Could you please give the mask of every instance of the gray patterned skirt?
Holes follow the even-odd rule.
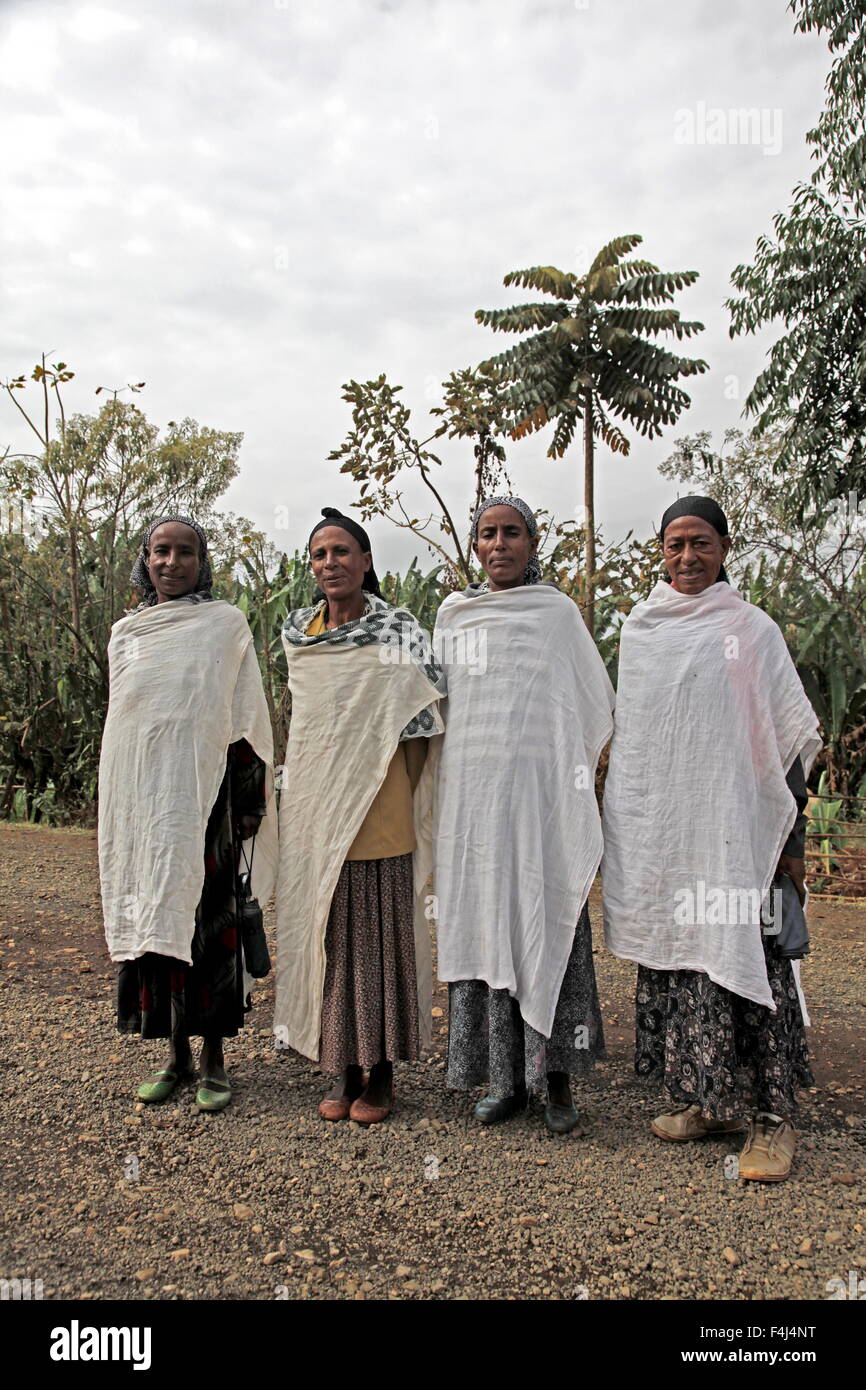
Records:
[[[379,1061],[415,1060],[420,1052],[414,924],[413,857],[411,853],[391,858],[344,862],[332,900],[325,938],[326,965],[322,1011],[320,1065],[326,1072],[337,1073],[353,1063],[368,1068]]]
[[[798,1088],[813,1085],[804,1025],[791,963],[777,954],[770,937],[763,937],[768,977],[776,1012],[732,993],[697,971],[662,971],[639,966],[637,983],[635,1070],[639,1076],[658,1083],[676,1104],[699,1104],[706,1119],[724,1120],[742,1117],[755,1108],[789,1118],[796,1109]]]
[[[555,1013],[551,1037],[547,1039],[523,1021],[518,1003],[506,989],[491,989],[482,981],[462,981],[449,984],[449,1039],[447,1081],[450,1087],[464,1090],[487,1084],[488,1094],[499,1099],[514,1093],[522,1078],[528,1091],[546,1094],[548,1072],[563,1072],[572,1075],[586,1074],[604,1054],[604,1038],[592,954],[591,925],[587,906],[578,921]]]

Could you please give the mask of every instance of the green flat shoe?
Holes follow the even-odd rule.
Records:
[[[155,1073],[139,1086],[137,1092],[137,1099],[146,1103],[156,1103],[164,1101],[174,1090],[180,1081],[190,1076],[188,1071],[181,1072],[170,1068]]]
[[[232,1098],[232,1091],[230,1085],[213,1078],[203,1077],[197,1090],[196,1097],[196,1104],[199,1110],[209,1112],[215,1112],[224,1109],[230,1102]]]

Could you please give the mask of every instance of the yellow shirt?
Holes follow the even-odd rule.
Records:
[[[389,765],[384,779],[346,856],[351,861],[389,858],[412,852],[416,847],[413,822],[412,798],[427,755],[427,739],[419,738],[400,743]],[[307,635],[319,635],[327,630],[323,609],[313,619],[306,630]]]

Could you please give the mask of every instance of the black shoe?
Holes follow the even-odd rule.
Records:
[[[473,1111],[474,1117],[484,1124],[492,1124],[500,1122],[525,1109],[528,1103],[527,1093],[525,1087],[521,1087],[512,1095],[499,1099],[487,1096],[477,1103]]]
[[[568,1133],[580,1124],[581,1118],[573,1105],[562,1105],[548,1101],[545,1106],[544,1113],[544,1121],[546,1126],[552,1133],[561,1134]]]

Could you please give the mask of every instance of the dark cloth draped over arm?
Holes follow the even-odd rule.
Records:
[[[801,761],[799,755],[794,761],[786,777],[787,786],[796,800],[798,813],[793,827],[781,852],[783,856],[798,859],[804,857],[805,847],[805,830],[807,818],[804,813],[808,800],[805,777]]]
[[[264,816],[267,808],[265,797],[265,778],[266,766],[244,738],[228,746],[228,760],[232,816],[236,820],[243,816]]]

